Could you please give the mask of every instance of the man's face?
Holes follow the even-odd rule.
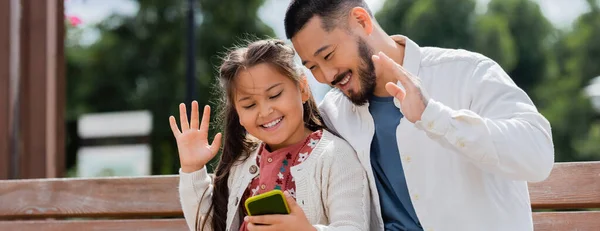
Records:
[[[340,89],[355,105],[363,105],[373,93],[375,85],[375,75],[374,66],[371,57],[374,53],[365,40],[351,31],[338,27],[329,32],[325,31],[321,25],[321,17],[315,16],[292,38],[292,42],[302,61],[303,65],[310,70],[318,82]]]

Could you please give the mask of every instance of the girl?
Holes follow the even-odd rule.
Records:
[[[210,108],[205,105],[201,124],[197,102],[192,103],[191,119],[188,125],[185,104],[180,105],[180,131],[174,117],[170,116],[170,124],[177,142],[181,166],[179,192],[182,207],[186,221],[190,230],[313,230],[368,230],[370,218],[370,191],[366,173],[350,145],[325,129],[314,100],[310,93],[305,76],[293,64],[294,50],[279,40],[260,40],[232,51],[225,57],[220,69],[220,84],[222,92],[224,109],[221,116],[224,121],[224,148],[213,179],[208,174],[205,166],[218,152],[221,142],[221,133],[216,135],[211,145],[207,136],[209,126]],[[275,189],[284,191],[291,211],[290,215],[278,215],[247,217],[243,204],[248,197],[267,192]]]

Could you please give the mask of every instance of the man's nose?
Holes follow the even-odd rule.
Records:
[[[333,85],[332,83],[335,79],[336,75],[338,74],[338,70],[336,68],[330,67],[323,67],[322,70],[324,78],[325,78],[326,84]]]

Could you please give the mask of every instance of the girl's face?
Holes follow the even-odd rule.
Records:
[[[246,69],[241,69],[235,82],[234,102],[235,108],[239,116],[241,125],[253,136],[266,143],[272,151],[299,142],[305,138],[307,130],[304,125],[303,116],[303,102],[309,99],[309,94],[305,81],[298,85],[289,77],[282,74],[270,64],[262,63]]]

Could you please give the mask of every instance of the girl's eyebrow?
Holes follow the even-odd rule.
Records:
[[[266,89],[266,91],[268,91],[278,86],[284,84],[282,83],[279,83],[275,84]]]
[[[265,90],[265,92],[267,92],[274,88],[283,84],[284,83],[278,83],[274,84]],[[250,98],[250,96],[246,96],[241,98],[237,101],[239,102],[240,101],[249,100]]]

